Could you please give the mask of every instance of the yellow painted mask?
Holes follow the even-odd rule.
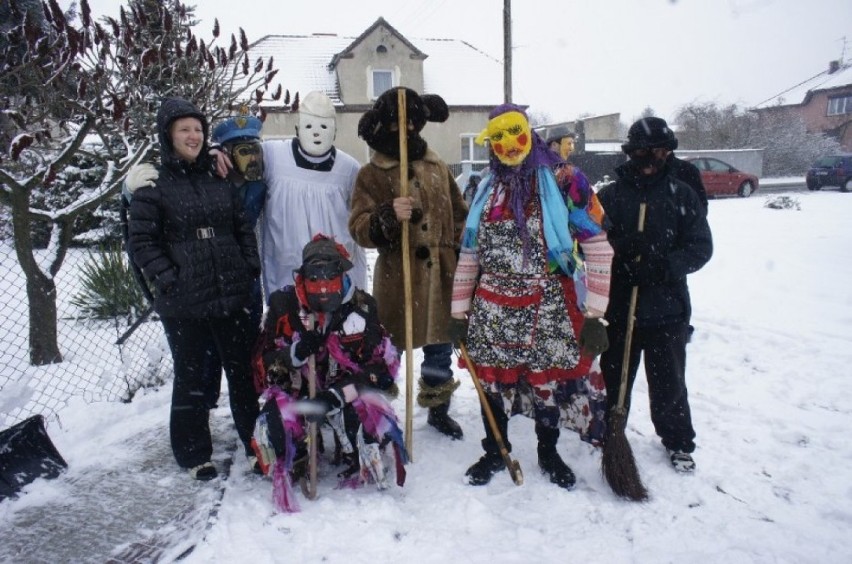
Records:
[[[528,121],[521,112],[511,111],[499,115],[490,120],[485,130],[481,132],[477,139],[478,143],[482,144],[486,138],[490,141],[491,149],[502,163],[508,166],[519,166],[530,153],[532,144],[531,128]]]
[[[239,142],[232,145],[231,154],[236,169],[240,171],[245,180],[250,181],[261,180],[263,173],[263,154],[260,141],[252,140],[253,141]]]
[[[565,160],[574,152],[575,146],[575,139],[569,136],[561,138],[559,152],[562,159]]]

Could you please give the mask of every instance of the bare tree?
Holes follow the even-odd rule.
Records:
[[[260,103],[267,95],[268,84],[276,72],[271,59],[250,61],[249,43],[242,29],[223,47],[218,46],[219,24],[215,20],[210,42],[201,41],[192,31],[192,11],[176,0],[131,0],[127,9],[121,6],[118,18],[106,17],[99,23],[93,20],[87,0],[81,0],[78,24],[74,8],[64,14],[56,0],[41,1],[39,9],[21,9],[15,0],[8,1],[11,25],[0,40],[0,108],[5,126],[0,137],[0,205],[11,210],[13,236],[18,260],[26,278],[29,307],[29,350],[31,364],[42,365],[63,360],[57,341],[57,318],[55,277],[61,268],[71,239],[71,226],[78,215],[115,196],[129,167],[155,156],[155,114],[162,96],[182,96],[195,102],[212,119],[240,102]],[[97,163],[97,180],[76,190],[73,198],[56,207],[36,203],[57,201],[38,197],[46,191],[62,189],[63,173],[82,159]],[[39,221],[51,225],[48,249],[38,257],[34,251],[32,228]],[[280,89],[271,98],[281,97]]]
[[[801,175],[817,156],[840,150],[837,141],[818,133],[808,133],[800,116],[790,112],[764,112],[760,114],[743,109],[734,104],[720,107],[713,103],[684,105],[677,114],[676,121],[679,127],[678,136],[681,148],[700,149],[728,149],[759,148],[764,149],[764,174],[771,176],[792,175]]]

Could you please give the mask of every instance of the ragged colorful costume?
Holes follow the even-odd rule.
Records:
[[[292,494],[291,480],[304,477],[307,462],[306,423],[312,421],[330,425],[336,446],[335,461],[345,466],[339,473],[339,487],[358,487],[366,483],[375,483],[379,489],[386,489],[394,472],[398,486],[402,486],[405,478],[404,464],[408,461],[398,420],[384,393],[396,394],[395,382],[399,367],[399,355],[378,317],[375,301],[368,293],[353,286],[347,272],[352,266],[345,248],[328,238],[318,236],[303,249],[303,266],[296,272],[295,284],[272,293],[261,339],[255,355],[256,384],[265,389],[263,396],[265,403],[255,429],[255,448],[265,474],[273,476],[276,509],[295,512],[299,508]],[[308,398],[308,380],[312,363],[316,380],[316,398]]]
[[[492,154],[489,172],[480,184],[469,213],[454,283],[451,315],[458,319],[467,316],[468,328],[465,340],[477,376],[484,386],[504,437],[509,416],[520,412],[535,419],[541,468],[554,468],[561,486],[573,486],[573,473],[553,461],[560,426],[578,431],[583,439],[595,444],[603,437],[606,390],[594,357],[582,355],[578,337],[587,317],[600,318],[607,305],[612,251],[601,226],[603,212],[586,177],[576,168],[561,161],[531,129],[522,108],[509,104],[497,107],[479,141],[488,139]],[[470,484],[486,483],[501,464],[493,433],[486,422],[484,472],[468,471]]]

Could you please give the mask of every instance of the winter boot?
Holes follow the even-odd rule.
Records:
[[[468,468],[465,474],[468,485],[485,485],[489,483],[494,474],[507,468],[501,454],[486,452],[478,461]]]
[[[463,438],[463,432],[460,426],[454,419],[450,417],[448,413],[450,405],[449,399],[446,403],[433,407],[429,408],[428,412],[427,423],[443,434],[448,436],[453,440],[459,440]]]
[[[463,439],[463,432],[458,423],[449,416],[450,399],[455,389],[459,386],[460,382],[450,379],[434,385],[428,385],[422,377],[419,382],[418,405],[429,408],[427,423],[443,434],[454,440]]]
[[[545,427],[537,422],[535,429],[538,440],[537,450],[538,456],[538,463],[542,473],[548,475],[551,482],[562,488],[569,490],[573,488],[576,482],[576,478],[573,472],[570,468],[561,458],[557,451],[556,446],[557,440],[559,436],[559,429]]]
[[[360,470],[360,461],[358,451],[354,451],[350,453],[342,453],[340,463],[344,467],[337,475],[337,477],[344,480],[358,474]]]
[[[690,453],[677,450],[668,450],[668,452],[672,466],[678,473],[690,473],[695,471],[696,465]]]
[[[547,474],[551,482],[562,488],[569,490],[573,488],[576,482],[575,475],[571,469],[562,459],[554,447],[544,449],[538,448],[538,463],[543,474]]]
[[[201,481],[209,481],[215,479],[218,475],[217,471],[213,463],[209,461],[189,469],[189,474],[193,479]]]

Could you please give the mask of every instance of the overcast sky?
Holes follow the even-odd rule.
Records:
[[[530,0],[512,2],[513,80],[514,101],[550,116],[554,121],[573,119],[579,115],[621,113],[621,119],[629,123],[649,105],[660,116],[671,120],[680,106],[695,102],[735,103],[749,108],[826,69],[832,59],[852,60],[852,0]],[[208,38],[214,17],[219,19],[223,33],[230,34],[242,26],[251,42],[269,34],[335,33],[356,38],[381,15],[407,38],[461,38],[502,61],[503,55],[503,0],[299,0],[198,0],[196,14],[202,21],[198,36]],[[117,15],[119,0],[89,0],[95,15]],[[476,84],[475,70],[461,71],[458,78]]]

